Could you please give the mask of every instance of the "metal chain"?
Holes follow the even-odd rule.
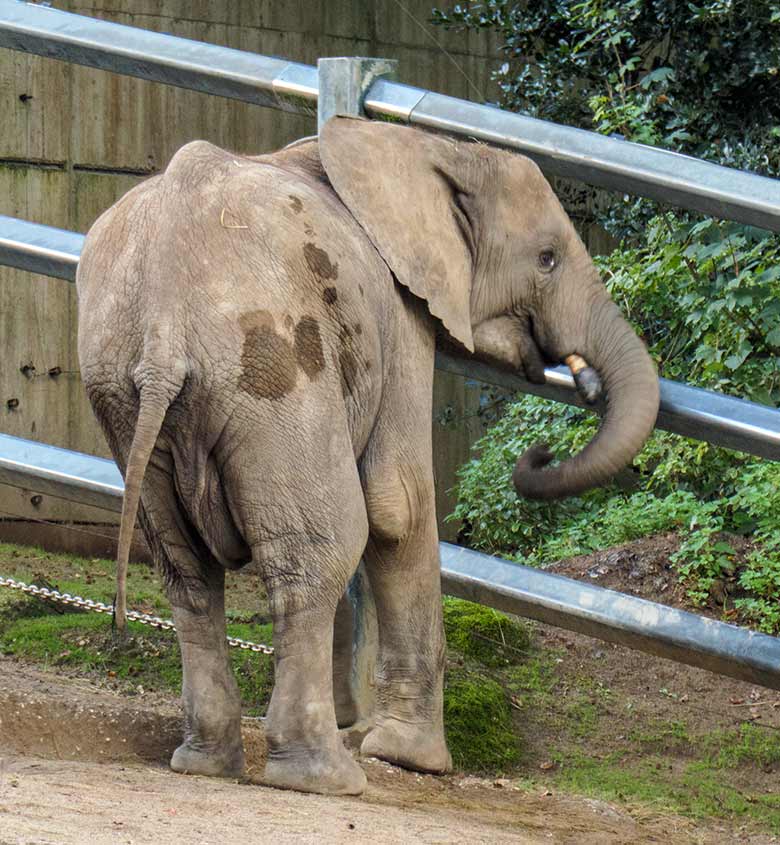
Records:
[[[89,611],[113,615],[115,607],[101,602],[83,598],[43,587],[23,583],[14,579],[0,576],[0,587],[6,587],[49,600],[55,603],[84,609]],[[176,630],[173,621],[137,611],[127,610],[127,619],[163,630]],[[263,644],[254,643],[238,638],[228,636],[227,641],[229,646],[270,655],[274,653],[273,647]]]

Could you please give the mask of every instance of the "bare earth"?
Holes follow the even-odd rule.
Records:
[[[616,808],[604,802],[542,791],[527,791],[506,782],[456,776],[441,778],[413,774],[375,760],[363,761],[370,785],[362,799],[346,799],[277,791],[250,782],[263,768],[264,742],[260,720],[245,719],[250,779],[241,783],[173,774],[164,765],[179,735],[179,714],[174,702],[147,696],[136,701],[73,679],[0,658],[0,845],[43,843],[211,843],[304,842],[537,843],[633,843],[717,843],[736,840],[715,829],[703,830],[690,820]],[[763,837],[749,840],[754,843],[773,841]]]

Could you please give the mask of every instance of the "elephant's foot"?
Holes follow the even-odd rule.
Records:
[[[366,788],[366,775],[340,742],[337,749],[297,750],[293,753],[289,752],[270,752],[261,783],[270,787],[331,795],[361,795]]]
[[[211,749],[197,748],[185,742],[174,751],[170,763],[171,769],[176,772],[214,777],[237,778],[242,776],[244,772],[244,751],[242,745],[228,749],[217,748]]]
[[[386,717],[365,738],[361,746],[361,755],[365,757],[375,757],[411,770],[437,774],[442,774],[452,770],[452,760],[446,745],[442,728],[426,724],[409,723]]]

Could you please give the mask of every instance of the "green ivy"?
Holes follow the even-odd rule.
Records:
[[[663,375],[769,404],[776,404],[780,399],[780,238],[755,229],[708,219],[692,225],[680,223],[672,214],[662,214],[649,221],[643,246],[618,249],[608,257],[596,260],[613,296],[646,341]]]

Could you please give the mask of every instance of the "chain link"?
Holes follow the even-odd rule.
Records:
[[[0,587],[8,587],[55,603],[113,616],[114,606],[97,601],[83,598],[36,585],[29,585],[17,580],[0,576]],[[176,630],[173,621],[137,611],[127,610],[127,619],[163,630]],[[253,643],[239,638],[227,637],[228,646],[270,655],[274,653],[273,647],[263,644]]]

